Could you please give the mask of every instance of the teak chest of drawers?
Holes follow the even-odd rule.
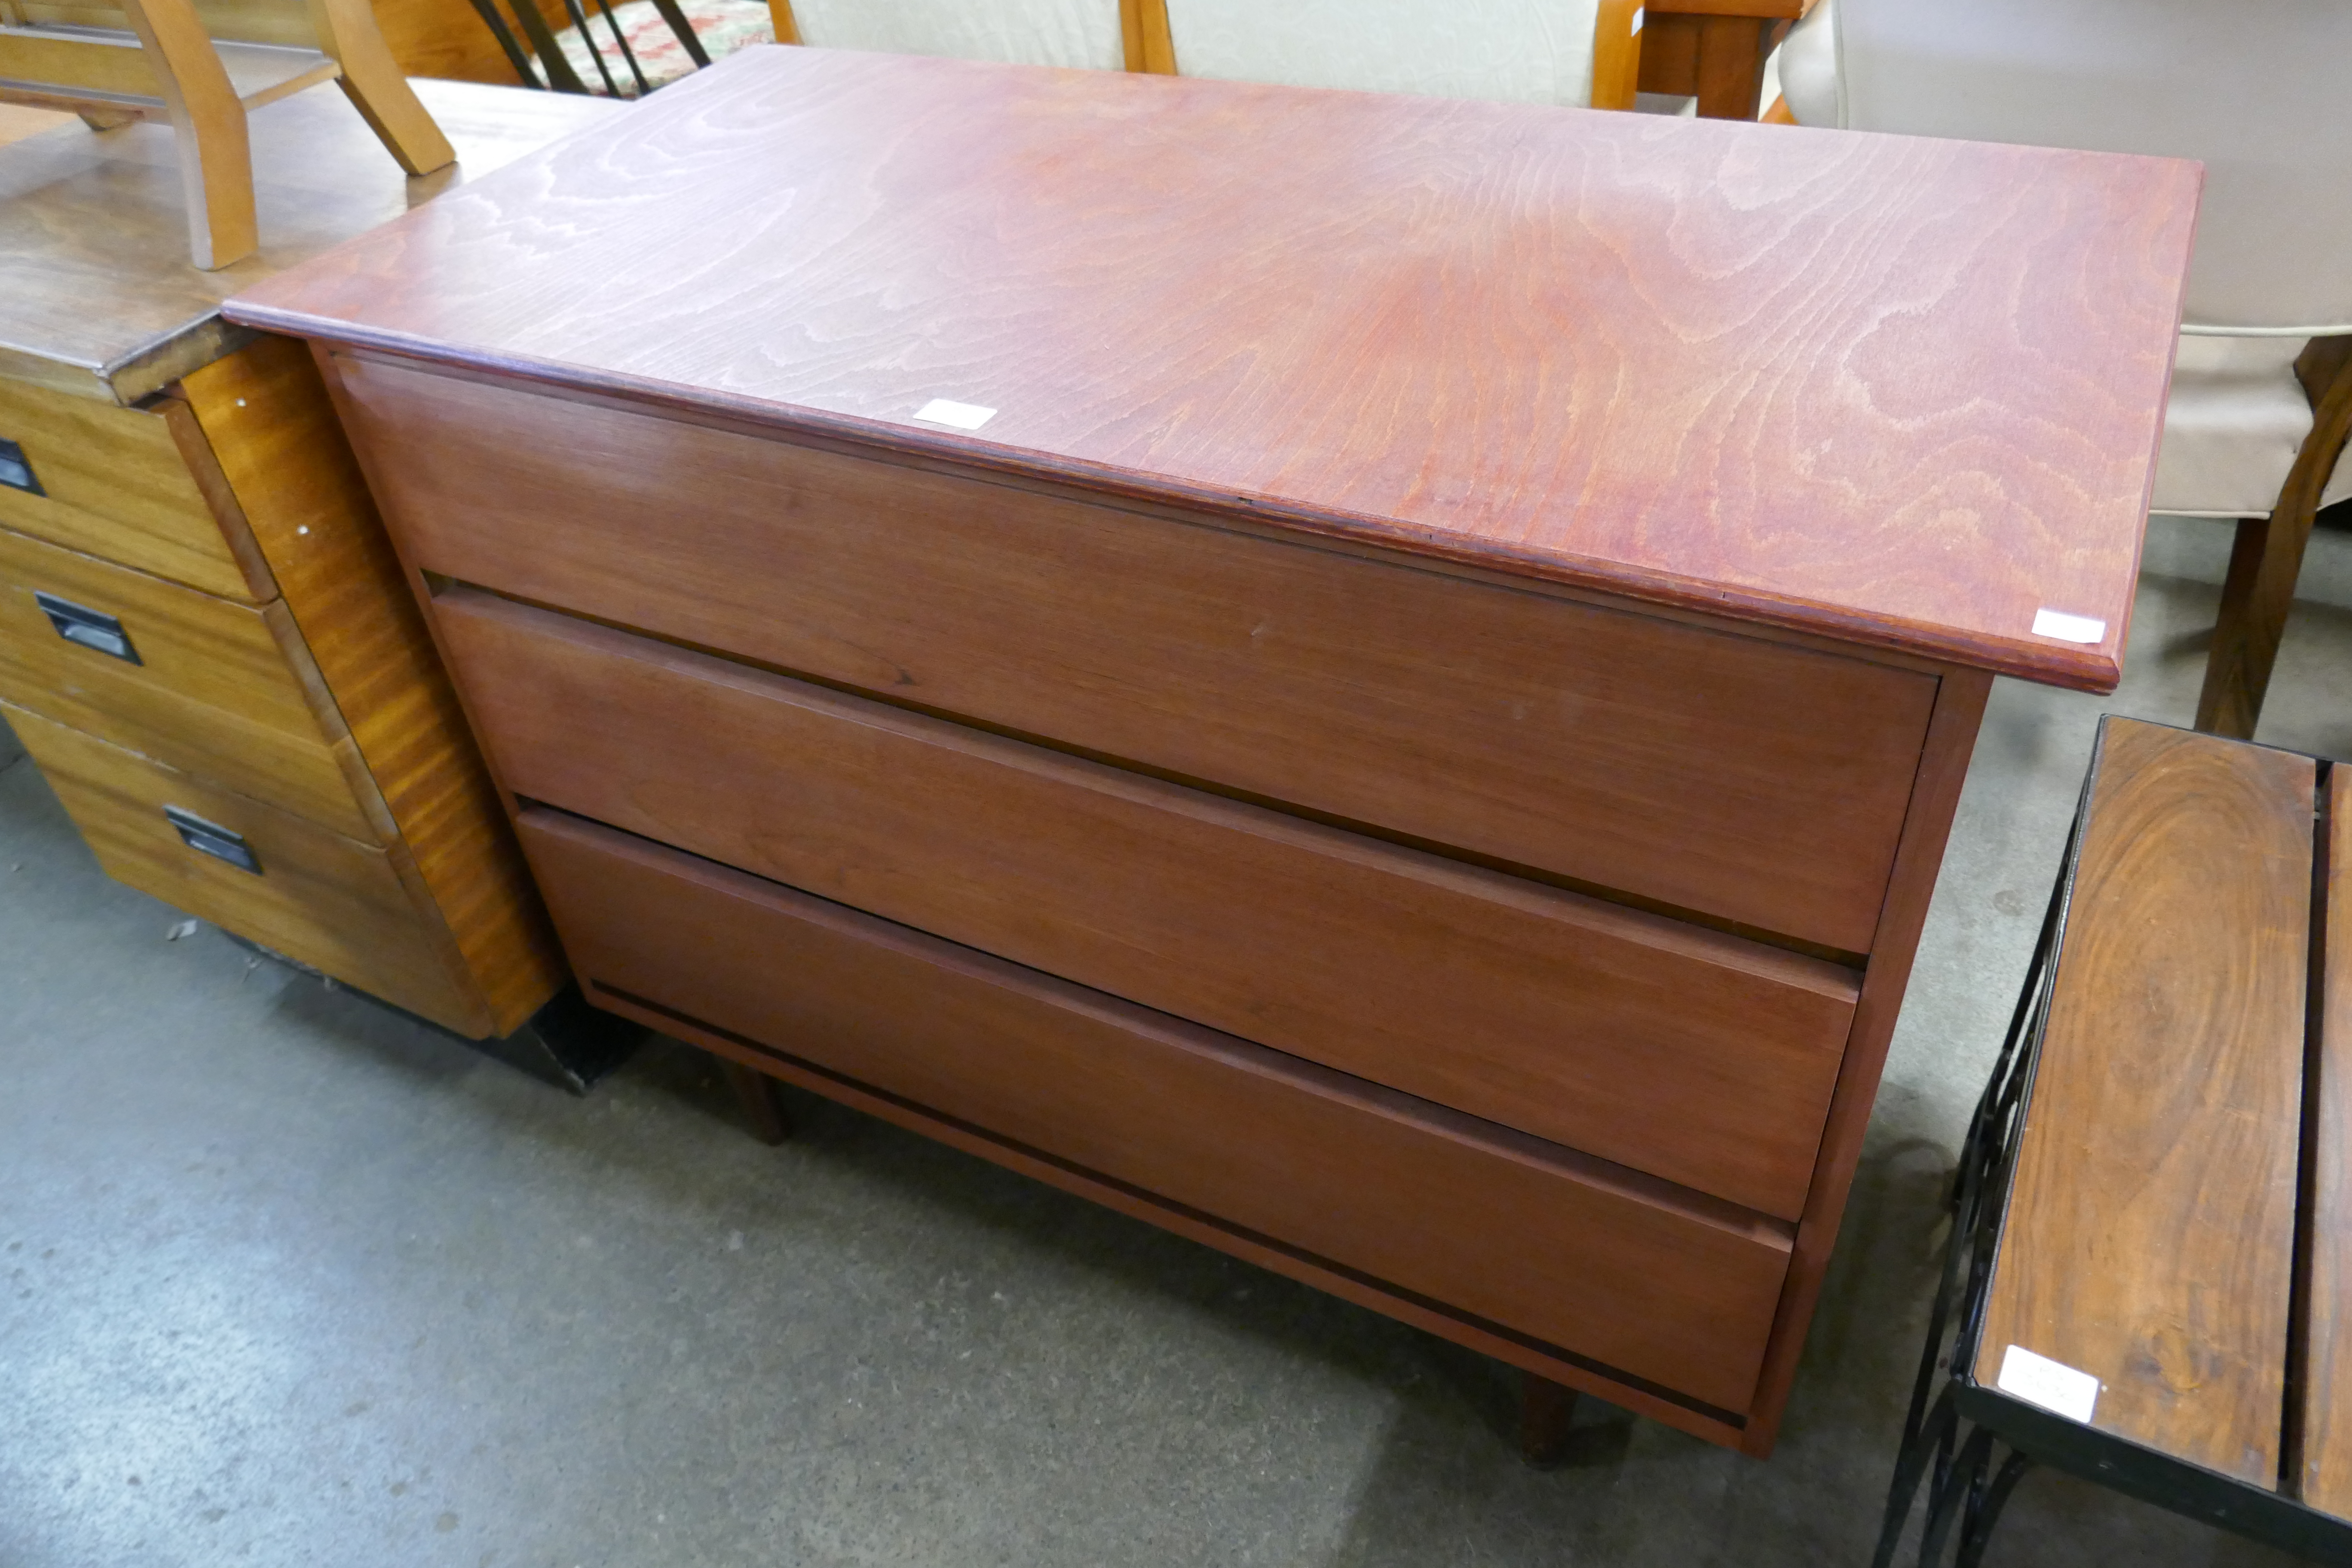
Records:
[[[1765,1453],[1787,1398],[1992,672],[2099,688],[2115,680],[2197,188],[2194,168],[2156,161],[772,48],[747,52],[586,136],[238,298],[233,319],[311,338],[583,981],[601,1005],[1708,1437]]]
[[[509,1036],[562,984],[563,969],[495,794],[310,356],[301,343],[233,329],[215,313],[221,292],[389,218],[469,172],[486,171],[610,111],[520,90],[427,83],[425,93],[458,143],[462,167],[409,183],[332,88],[292,96],[253,117],[262,196],[278,238],[265,254],[221,274],[191,269],[170,127],[128,126],[96,136],[76,123],[0,150],[0,708],[109,874],[237,934],[473,1038]]]

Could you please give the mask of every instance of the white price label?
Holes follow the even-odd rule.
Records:
[[[2045,607],[2038,610],[2032,626],[2033,635],[2077,644],[2096,644],[2104,638],[2106,627],[2104,620],[2074,615]]]
[[[2080,1423],[2089,1423],[2101,1385],[2097,1378],[2012,1343],[2007,1348],[1996,1383],[2000,1389],[2023,1401]]]
[[[994,408],[967,404],[942,398],[934,398],[914,415],[915,420],[967,430],[978,430],[998,412]]]

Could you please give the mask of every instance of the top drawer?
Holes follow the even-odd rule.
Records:
[[[418,567],[1216,785],[1848,952],[1869,950],[1936,690],[1934,677],[1281,540],[1147,515],[344,355],[344,412],[389,520]]]
[[[15,473],[0,469],[0,525],[215,595],[249,602],[273,596],[259,591],[231,549],[182,451],[180,438],[202,443],[192,413],[173,403],[154,410],[127,409],[0,378],[0,442],[11,443],[29,474],[30,489]]]

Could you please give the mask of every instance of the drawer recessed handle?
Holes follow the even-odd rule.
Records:
[[[120,619],[37,590],[36,602],[61,638],[135,665],[143,664]]]
[[[47,493],[38,481],[21,446],[14,441],[0,439],[0,485],[43,496]]]
[[[244,837],[177,806],[164,805],[163,815],[185,845],[200,853],[220,860],[249,873],[259,875],[263,872],[257,855]]]

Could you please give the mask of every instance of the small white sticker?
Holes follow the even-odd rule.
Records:
[[[1996,1386],[2023,1401],[2080,1423],[2089,1423],[2101,1385],[2097,1378],[2014,1344],[2007,1347]]]
[[[1631,35],[1638,35],[1643,31],[1645,16],[1645,7],[1637,7],[1632,15],[1629,31]]]
[[[966,430],[977,430],[987,423],[997,411],[993,408],[966,404],[942,398],[935,398],[924,405],[914,416],[918,421],[940,425]]]
[[[2078,644],[2096,644],[2104,638],[2106,627],[2104,620],[2068,614],[2045,607],[2037,611],[2032,628],[2034,635]]]

